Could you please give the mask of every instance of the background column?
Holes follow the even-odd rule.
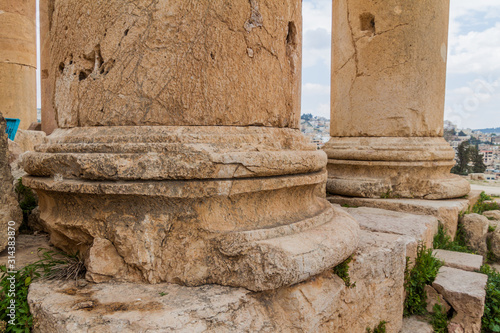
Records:
[[[20,0],[16,1],[6,0],[0,0],[0,112],[6,118],[17,118],[21,120],[19,129],[27,129],[32,123],[37,121],[36,98],[36,0]]]
[[[333,0],[333,21],[331,141],[324,147],[329,159],[328,165],[329,177],[327,188],[330,193],[352,196],[369,197],[399,197],[437,199],[461,197],[469,192],[469,184],[464,180],[448,172],[454,164],[454,151],[442,137],[444,108],[449,6],[449,0],[432,0],[412,1],[390,0],[377,2],[358,0]]]

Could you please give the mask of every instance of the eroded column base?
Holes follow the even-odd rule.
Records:
[[[448,199],[461,197],[470,192],[470,186],[466,180],[449,172],[455,163],[453,150],[443,138],[356,137],[331,138],[324,150],[328,156],[328,172],[327,193],[356,197],[379,198],[412,198],[435,199]]]
[[[274,289],[303,281],[340,263],[354,252],[358,243],[359,224],[346,213],[332,206],[325,198],[326,155],[305,141],[298,130],[265,128],[218,127],[106,127],[102,128],[57,130],[34,152],[25,156],[25,168],[32,176],[23,178],[24,184],[36,190],[40,199],[41,218],[49,229],[52,243],[68,252],[82,254],[86,262],[87,278],[94,282],[118,281],[155,283],[166,282],[195,286],[212,283],[243,288],[256,291]]]

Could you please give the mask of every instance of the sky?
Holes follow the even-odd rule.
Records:
[[[449,33],[445,119],[453,122],[460,128],[476,129],[494,127],[500,127],[500,0],[451,0]],[[303,0],[303,59],[302,112],[330,118],[330,86],[331,8],[332,0]]]
[[[453,122],[460,128],[478,129],[492,127],[500,127],[500,0],[451,0],[446,100],[445,109],[445,119]],[[330,118],[330,72],[332,0],[303,0],[303,35],[302,112]],[[40,84],[39,73],[37,73],[37,104],[40,108]],[[37,26],[39,21],[37,16]]]

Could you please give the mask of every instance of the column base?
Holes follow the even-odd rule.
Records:
[[[158,283],[167,282],[193,286],[215,284],[246,288],[255,291],[267,290],[298,283],[339,264],[352,254],[357,247],[359,228],[357,222],[341,210],[332,206],[325,198],[326,156],[307,143],[298,130],[268,128],[218,127],[193,127],[105,128],[57,130],[48,139],[48,143],[37,148],[37,152],[27,154],[24,167],[33,176],[23,177],[24,184],[36,190],[40,200],[41,218],[48,227],[53,245],[72,253],[80,252],[85,259],[88,279],[94,282],[120,281]]]
[[[454,151],[443,138],[364,137],[344,137],[340,138],[332,138],[327,144],[324,149],[328,156],[328,170],[327,193],[356,197],[379,198],[401,198],[448,199],[462,197],[470,192],[470,185],[466,180],[456,175],[450,174],[450,170],[454,165]]]

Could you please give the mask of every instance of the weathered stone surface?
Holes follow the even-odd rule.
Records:
[[[17,269],[21,269],[21,268],[40,260],[39,253],[39,248],[55,251],[56,249],[49,244],[49,236],[46,234],[29,235],[25,234],[19,234],[16,238],[16,244],[15,265]],[[4,252],[0,252],[0,265],[7,265],[9,256],[7,251],[2,251]]]
[[[454,163],[454,151],[442,138],[443,128],[444,100],[449,6],[449,1],[439,2],[426,1],[401,3],[384,1],[367,3],[363,0],[337,0],[333,2],[332,64],[331,139],[323,148],[329,157],[328,170],[330,176],[327,186],[328,193],[369,198],[391,197],[442,199],[461,197],[471,191],[467,181],[449,172]]]
[[[452,322],[450,322],[447,327],[448,331],[448,333],[465,333],[464,329],[463,328],[460,324]]]
[[[497,227],[493,233],[491,234],[490,239],[491,249],[490,249],[495,257],[500,261],[500,228]]]
[[[41,220],[47,224],[53,243],[67,251],[84,253],[91,281],[106,280],[110,277],[119,281],[170,282],[193,286],[214,283],[261,291],[299,283],[344,261],[356,249],[359,230],[357,223],[343,211],[330,205],[324,198],[326,178],[326,155],[305,139],[297,128],[300,115],[301,1],[211,1],[155,3],[139,0],[128,2],[113,0],[101,5],[91,1],[55,1],[53,10],[45,2],[45,20],[49,22],[50,58],[47,89],[59,126],[36,151],[23,156],[25,169],[31,176],[22,180],[40,194]]]
[[[10,1],[2,0],[0,4],[1,19],[0,24],[0,103],[4,117],[21,119],[20,128],[27,129],[33,121],[36,121],[36,24],[35,20],[36,6],[36,0],[16,1]]]
[[[33,283],[30,288],[29,303],[36,322],[35,332],[61,332],[75,331],[98,332],[144,332],[148,331],[169,332],[315,332],[365,332],[367,327],[375,327],[382,319],[387,321],[387,333],[398,333],[402,326],[403,283],[405,247],[400,236],[363,231],[361,235],[361,242],[350,268],[351,282],[356,282],[355,288],[347,288],[342,280],[330,271],[293,286],[263,293],[252,293],[247,290],[213,285],[198,287],[186,287],[173,284],[146,285],[140,284],[89,284],[80,288],[73,282],[55,282],[43,281]]]
[[[400,333],[433,333],[434,331],[432,325],[431,325],[427,322],[420,320],[414,316],[404,318],[403,323],[403,327]]]
[[[46,135],[45,132],[40,131],[26,130],[18,130],[14,142],[18,143],[23,152],[30,151],[34,151],[35,146],[44,143]]]
[[[444,266],[442,266],[435,280],[432,285],[445,299],[453,308],[458,313],[452,318],[452,322],[461,325],[465,332],[478,333],[481,331],[481,318],[483,314],[486,293],[485,289],[487,281],[487,275],[470,272]]]
[[[462,219],[461,222],[463,225],[466,235],[466,240],[468,245],[480,254],[484,256],[487,252],[487,242],[486,242],[489,224],[489,220],[485,216],[477,214],[465,214]]]
[[[404,212],[412,214],[432,216],[436,217],[444,226],[449,236],[453,239],[456,233],[459,213],[466,210],[468,206],[468,199],[440,200],[403,199],[382,199],[360,198],[340,196],[335,195],[326,197],[330,202],[342,205],[347,205],[353,207],[369,207]]]
[[[79,1],[74,0],[57,3],[52,15],[51,38],[51,63],[49,69],[59,127],[144,125],[265,126],[298,128],[300,114],[301,62],[301,0],[278,2],[271,0],[252,1],[244,0],[232,1],[230,6],[223,0],[187,2],[180,0],[150,5],[149,1],[139,0],[128,3],[117,0],[109,1],[95,6],[93,0]]]
[[[481,267],[483,263],[483,256],[459,252],[449,251],[440,249],[436,249],[433,253],[435,257],[444,262],[445,266],[459,269],[469,271],[478,271]]]
[[[495,220],[500,221],[500,210],[495,210],[491,211],[486,211],[482,214],[488,218]]]
[[[439,304],[442,308],[444,310],[447,312],[451,309],[451,307],[442,296],[432,287],[428,285],[427,284],[424,288],[427,298],[426,300],[427,302],[426,310],[430,313],[434,313],[433,307],[434,309],[435,304]]]
[[[37,205],[30,213],[28,217],[28,227],[35,232],[47,232],[48,229],[44,222],[40,219],[40,210],[38,206]]]
[[[358,223],[340,209],[333,206],[317,195],[324,188],[325,172],[284,178],[272,177],[256,179],[191,181],[137,182],[130,183],[39,180],[34,177],[23,177],[23,183],[38,190],[41,219],[48,227],[53,244],[69,252],[86,253],[95,238],[109,239],[129,268],[114,277],[120,281],[176,282],[181,281],[189,286],[212,283],[245,287],[254,290],[270,289],[299,282],[345,260],[357,247]]]
[[[422,242],[428,248],[432,247],[434,235],[438,232],[438,221],[435,217],[410,214],[373,208],[361,207],[359,208],[344,208],[360,225],[361,229],[376,232],[380,232],[408,236],[406,253],[413,263],[417,255],[418,242]]]
[[[10,167],[8,143],[7,135],[5,134],[6,128],[6,123],[1,113],[0,116],[0,252],[4,250],[7,247],[9,239],[9,232],[17,231],[22,223],[22,212],[20,208],[14,191],[13,180]],[[9,221],[15,221],[13,223]]]

